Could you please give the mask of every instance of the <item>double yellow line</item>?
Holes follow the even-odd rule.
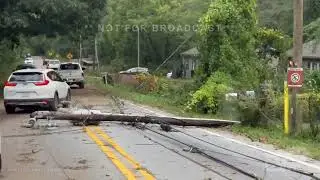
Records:
[[[136,180],[138,176],[129,168],[124,165],[114,152],[118,153],[120,155],[137,171],[147,180],[154,180],[155,178],[153,175],[144,168],[128,154],[109,136],[100,128],[98,127],[85,127],[85,131],[90,138],[96,143],[101,150],[113,163],[128,180]],[[106,146],[103,142],[107,142],[110,147]],[[100,136],[101,138],[97,137]]]

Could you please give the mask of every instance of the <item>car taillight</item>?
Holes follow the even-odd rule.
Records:
[[[33,83],[37,86],[44,86],[49,84],[49,80],[45,80],[41,82],[35,82]]]
[[[6,81],[4,85],[6,87],[10,86],[11,87],[18,85],[16,84],[18,83],[14,83]]]

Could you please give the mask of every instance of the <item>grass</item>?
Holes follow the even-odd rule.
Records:
[[[271,144],[278,148],[283,149],[298,154],[303,154],[315,159],[320,160],[320,141],[312,140],[309,135],[304,137],[300,136],[296,137],[292,137],[284,135],[281,127],[267,128],[269,129],[256,127],[258,128],[236,125],[231,127],[231,131],[237,134],[239,134],[247,137],[254,141],[259,141],[267,144]],[[93,85],[98,88],[104,90],[106,93],[141,104],[147,105],[153,107],[155,107],[178,116],[190,117],[209,118],[220,118],[215,116],[188,112],[184,111],[185,106],[181,105],[177,105],[173,100],[175,98],[176,94],[169,96],[162,96],[155,94],[142,94],[135,91],[135,89],[123,86],[118,85],[112,86],[105,86],[101,81],[97,79],[89,78],[88,83]],[[188,80],[179,82],[173,80],[169,80],[169,86],[176,86],[176,88],[181,88],[181,83],[188,83]]]
[[[319,152],[320,145],[320,141],[318,140],[300,136],[288,136],[284,134],[282,129],[279,125],[279,127],[267,128],[251,127],[238,125],[234,125],[231,129],[234,133],[245,136],[252,140],[253,141],[257,142],[258,141],[267,144],[271,144],[278,148],[287,150],[296,154],[302,154],[318,160],[320,160],[320,150]]]

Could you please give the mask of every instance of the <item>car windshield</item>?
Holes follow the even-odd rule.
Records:
[[[19,81],[42,81],[43,79],[43,74],[39,72],[19,72],[17,73],[13,73],[9,80],[10,82]]]
[[[61,64],[60,66],[60,70],[76,70],[80,69],[78,64]]]

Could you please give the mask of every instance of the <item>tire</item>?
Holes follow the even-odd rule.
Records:
[[[84,82],[82,82],[78,84],[80,89],[84,89]]]
[[[71,92],[72,91],[68,90],[67,97],[66,96],[66,101],[69,101],[70,103],[71,99]],[[70,106],[70,104],[63,104],[63,108],[69,108]]]
[[[16,107],[7,105],[6,107],[5,105],[5,109],[7,114],[11,114],[15,113],[15,108]]]
[[[54,99],[51,103],[50,101],[50,105],[48,106],[50,106],[49,109],[51,111],[57,111],[58,109],[59,101],[59,97],[57,93],[55,93],[54,98]]]

